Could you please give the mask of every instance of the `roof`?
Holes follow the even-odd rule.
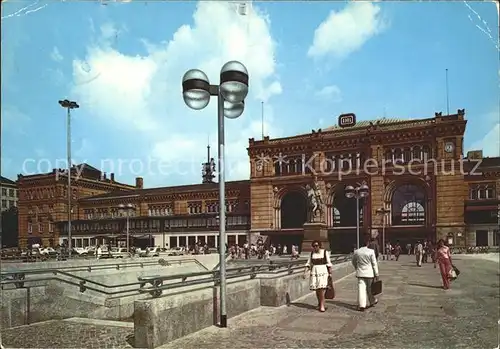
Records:
[[[17,185],[16,182],[9,179],[5,177],[1,176],[0,177],[0,183],[2,184],[15,185],[13,186]]]
[[[484,168],[485,167],[500,167],[500,157],[485,157],[481,159],[480,167]]]
[[[79,201],[89,201],[110,198],[128,198],[146,195],[153,195],[175,193],[185,193],[218,190],[218,183],[207,183],[203,184],[195,184],[165,187],[161,187],[120,191],[115,191],[84,198]],[[249,186],[250,182],[249,180],[242,180],[240,181],[232,181],[226,182],[226,188],[232,188],[247,185]]]
[[[466,120],[464,119],[465,113],[465,109],[458,109],[456,114],[442,115],[442,112],[435,113],[434,117],[421,119],[411,118],[383,118],[372,120],[366,120],[357,122],[354,126],[342,128],[336,125],[328,127],[324,129],[312,130],[312,133],[301,134],[289,137],[270,139],[270,137],[265,137],[261,140],[249,139],[249,149],[255,146],[266,146],[277,144],[292,142],[296,143],[310,140],[314,136],[322,135],[326,137],[351,137],[358,136],[368,130],[377,132],[398,131],[402,129],[429,128],[443,122],[458,122],[465,125]]]
[[[348,128],[349,129],[364,128],[370,126],[371,124],[376,125],[387,125],[404,123],[408,121],[413,121],[418,123],[418,122],[422,120],[417,120],[398,118],[386,118],[384,117],[380,119],[370,120],[366,120],[357,122],[354,126]],[[337,125],[336,125],[328,127],[323,130],[326,131],[346,130],[347,128],[343,128]]]

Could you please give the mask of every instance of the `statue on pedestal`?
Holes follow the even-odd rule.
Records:
[[[319,223],[323,222],[324,212],[324,205],[323,196],[316,176],[314,175],[312,184],[306,186],[308,201],[309,215],[308,219],[309,223]]]

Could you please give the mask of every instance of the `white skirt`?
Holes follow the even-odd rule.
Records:
[[[325,289],[327,288],[328,284],[328,270],[326,265],[313,265],[311,270],[310,277],[310,290]]]

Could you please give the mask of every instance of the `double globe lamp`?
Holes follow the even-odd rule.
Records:
[[[359,186],[355,187],[349,185],[345,187],[345,194],[347,198],[356,198],[356,216],[357,240],[357,244],[356,248],[359,249],[360,245],[360,207],[359,202],[361,198],[366,198],[369,194],[369,187],[363,181]]]
[[[248,93],[248,82],[249,78],[247,69],[243,64],[237,61],[230,61],[223,65],[220,74],[220,81],[219,85],[211,85],[207,76],[203,71],[196,69],[189,70],[184,75],[182,80],[183,98],[186,105],[190,108],[196,110],[200,110],[205,108],[209,104],[211,96],[217,96],[218,104],[218,172],[219,192],[220,222],[226,222],[225,215],[225,209],[224,148],[224,117],[231,119],[235,119],[242,115],[244,108],[244,101]],[[226,248],[225,223],[219,225],[219,248],[220,262],[219,266],[220,282],[220,327],[227,327],[226,296],[226,265],[225,260]]]

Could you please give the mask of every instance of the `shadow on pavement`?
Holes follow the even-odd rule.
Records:
[[[357,305],[351,304],[336,300],[326,300],[327,303],[335,306],[344,308],[350,310],[357,310]]]
[[[290,303],[289,306],[292,306],[300,308],[308,309],[312,309],[316,310],[317,308],[317,306],[311,304],[303,303]]]
[[[441,289],[443,288],[442,286],[430,285],[424,284],[412,283],[408,283],[409,286],[415,286],[431,288],[437,289]]]

